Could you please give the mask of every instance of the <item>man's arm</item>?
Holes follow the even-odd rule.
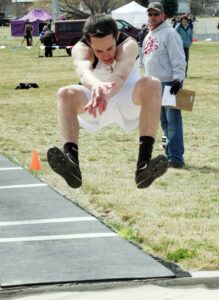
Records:
[[[111,97],[118,93],[121,88],[122,88],[124,84],[131,72],[134,66],[139,51],[137,42],[133,39],[132,38],[128,38],[125,42],[120,45],[117,50],[116,61],[113,72],[109,78],[109,81],[114,82],[116,82],[116,84],[113,88],[111,94],[110,92],[109,97]]]
[[[184,49],[183,48],[183,43],[181,38],[179,34],[174,29],[168,34],[167,39],[167,45],[166,45],[169,56],[170,62],[172,67],[173,77],[172,79],[181,82],[184,80],[185,76],[186,65]]]
[[[183,43],[181,38],[177,31],[174,28],[167,37],[168,44],[166,45],[170,61],[171,67],[172,67],[173,79],[171,86],[170,93],[176,95],[182,86],[182,81],[184,80],[185,76],[186,64],[185,55],[183,47]]]
[[[91,90],[91,99],[85,107],[85,111],[86,109],[92,116],[96,117],[98,109],[100,114],[104,112],[107,106],[107,102],[106,95],[109,94],[112,88],[115,83],[113,82],[104,82],[98,79],[95,75],[93,71],[92,65],[94,58],[93,51],[87,46],[80,42],[78,42],[75,46],[72,51],[73,64],[75,65],[77,74],[80,78],[81,83],[89,89]]]
[[[116,82],[113,93],[115,95],[122,87],[129,75],[134,66],[136,58],[138,55],[138,47],[137,43],[134,39],[130,38],[123,43],[118,47],[116,57],[116,62],[113,73],[109,78],[108,82]],[[76,69],[78,75],[82,84],[90,89],[95,85],[101,83],[101,80],[98,79],[93,72],[92,65],[94,58],[93,52],[91,48],[79,41],[72,49],[72,53],[73,63]]]
[[[94,60],[94,56],[92,50],[86,45],[81,42],[79,42],[73,47],[72,52],[73,65],[75,66],[76,72],[80,79],[80,82],[85,86],[90,89],[92,89],[93,85],[102,82],[94,75],[93,71],[92,64]]]
[[[116,55],[116,63],[114,68],[113,73],[107,81],[108,82],[104,82],[98,79],[93,72],[92,65],[94,59],[94,55],[92,50],[87,46],[80,42],[75,45],[72,51],[73,64],[75,65],[77,74],[79,75],[81,83],[85,86],[91,90],[91,99],[85,107],[89,113],[96,117],[96,113],[98,108],[100,114],[106,109],[107,105],[107,99],[111,98],[119,92],[134,66],[136,58],[138,54],[138,47],[137,42],[131,39],[128,39],[118,47]]]

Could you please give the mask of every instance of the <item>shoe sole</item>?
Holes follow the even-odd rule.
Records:
[[[183,169],[185,167],[184,163],[182,164],[168,162],[168,168],[179,169]]]
[[[72,162],[70,162],[68,158],[60,149],[56,147],[53,147],[47,150],[47,159],[50,166],[53,170],[53,171],[57,173],[64,178],[69,186],[73,188],[78,188],[82,185],[82,181],[81,177],[76,175],[75,173],[79,173],[78,172],[76,165]]]
[[[161,176],[167,171],[168,167],[168,162],[167,158],[163,155],[160,155],[152,160],[151,161],[149,167],[144,170],[140,173],[136,179],[137,188],[141,189],[149,187],[155,179]]]

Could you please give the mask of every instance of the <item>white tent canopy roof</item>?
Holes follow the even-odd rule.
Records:
[[[138,2],[133,1],[121,7],[114,10],[113,12],[120,13],[139,12],[144,12],[146,15],[146,8],[137,3]]]
[[[148,22],[148,18],[146,8],[134,1],[131,2],[119,8],[112,11],[111,13],[113,18],[116,19],[122,19],[130,23],[134,26],[139,27],[141,27],[141,25]]]

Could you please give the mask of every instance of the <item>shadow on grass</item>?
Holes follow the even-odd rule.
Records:
[[[202,166],[190,165],[186,164],[185,168],[183,169],[189,171],[195,170],[198,171],[202,173],[219,173],[219,168],[210,167],[208,166]]]
[[[191,79],[193,80],[194,79],[203,79],[205,77],[201,76],[189,76],[186,78]]]
[[[50,59],[55,58],[59,58],[60,57],[61,58],[66,57],[70,57],[70,56],[66,54],[67,55],[59,55],[57,56],[53,55],[53,57],[46,57],[43,55],[39,55],[38,58],[43,58],[48,59],[46,58]]]

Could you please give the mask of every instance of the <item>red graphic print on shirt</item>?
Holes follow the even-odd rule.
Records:
[[[151,36],[149,37],[148,38],[144,47],[144,53],[145,55],[149,55],[152,52],[158,49],[158,41],[155,37],[154,40]]]

